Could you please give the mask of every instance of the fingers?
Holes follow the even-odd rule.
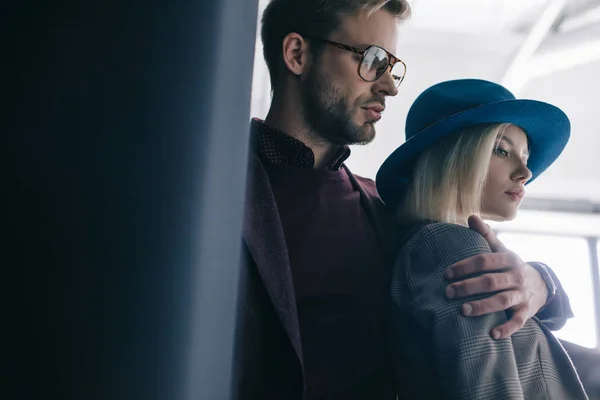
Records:
[[[522,289],[524,280],[524,274],[520,271],[510,271],[499,273],[490,273],[476,277],[455,282],[447,286],[446,291],[447,298],[460,298],[477,295],[490,293],[512,289]]]
[[[488,243],[493,253],[507,251],[506,248],[500,240],[495,235],[487,224],[485,224],[481,218],[477,216],[469,216],[468,221],[469,227],[482,235]]]
[[[515,311],[511,318],[505,323],[499,326],[492,329],[490,333],[494,339],[500,339],[507,338],[519,330],[524,326],[525,322],[533,316],[530,312],[529,309],[524,307],[519,309]]]
[[[503,270],[509,268],[516,268],[525,266],[524,262],[514,253],[510,252],[503,252],[499,253],[489,253],[479,254],[460,261],[449,267],[445,272],[445,277],[448,279],[458,279],[470,275],[481,273]]]
[[[490,313],[504,311],[524,303],[524,297],[522,292],[515,290],[509,290],[494,295],[490,297],[481,300],[471,301],[462,305],[461,310],[464,316],[478,316],[485,315]]]

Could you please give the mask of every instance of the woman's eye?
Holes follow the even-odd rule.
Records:
[[[509,154],[507,150],[501,148],[498,148],[494,149],[494,154],[500,157],[508,157]]]

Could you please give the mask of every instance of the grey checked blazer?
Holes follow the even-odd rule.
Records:
[[[394,268],[391,290],[393,302],[395,355],[397,359],[397,385],[400,399],[554,399],[559,400],[587,398],[573,364],[559,342],[547,328],[535,317],[526,322],[525,326],[510,338],[499,340],[492,339],[489,333],[492,328],[505,322],[507,318],[505,311],[478,317],[463,317],[459,308],[465,301],[449,300],[445,297],[445,288],[448,283],[443,274],[447,267],[458,261],[477,254],[491,252],[487,242],[476,232],[464,227],[452,224],[434,223],[419,228],[402,247]]]

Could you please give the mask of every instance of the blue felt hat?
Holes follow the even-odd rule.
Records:
[[[421,153],[445,136],[474,125],[490,123],[510,123],[518,126],[526,132],[529,141],[530,155],[528,166],[532,173],[531,182],[555,161],[567,144],[570,134],[570,121],[564,112],[555,106],[539,101],[518,99],[509,91],[501,85],[489,81],[474,79],[463,79],[443,82],[428,88],[415,100],[408,113],[406,124],[406,141],[389,156],[377,172],[376,181],[378,192],[385,203],[395,207],[412,179],[414,165]]]

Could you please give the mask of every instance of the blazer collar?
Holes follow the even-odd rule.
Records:
[[[282,226],[268,176],[260,160],[254,153],[250,157],[248,180],[246,194],[243,227],[243,236],[273,305],[299,359],[302,365],[302,352],[295,294],[290,263]]]

